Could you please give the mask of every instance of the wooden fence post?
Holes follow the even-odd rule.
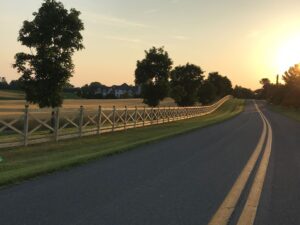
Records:
[[[143,118],[143,126],[145,126],[146,112],[146,107],[144,105]]]
[[[116,112],[116,108],[117,107],[113,106],[113,118],[112,131],[116,130],[115,129],[115,122]]]
[[[55,141],[57,142],[59,139],[59,121],[60,123],[59,119],[60,121],[59,113],[59,109],[58,106],[55,110],[55,122],[54,129]]]
[[[172,112],[173,121],[175,121],[175,116],[176,116],[175,112],[176,112],[174,109],[173,107]]]
[[[159,124],[160,112],[160,107],[158,105],[158,111],[157,111],[156,116],[157,118],[156,117],[157,123],[158,124]]]
[[[128,129],[127,128],[127,122],[128,110],[127,106],[125,106],[125,110],[124,119],[124,130]]]
[[[98,108],[97,123],[97,135],[100,135],[101,131],[101,127],[102,119],[101,121],[102,113],[102,106],[99,106]]]
[[[153,122],[154,116],[153,110],[153,107],[151,107],[151,109],[150,116],[151,114],[150,119],[150,123],[152,126]]]
[[[135,106],[135,115],[134,128],[136,128],[137,124],[137,120],[138,118],[137,115],[138,117],[137,113],[138,113],[137,109],[138,111],[137,106]]]
[[[27,104],[25,105],[24,116],[24,128],[23,126],[24,130],[24,146],[27,146],[28,144],[28,138],[29,122],[29,105]]]
[[[83,123],[84,110],[83,106],[80,106],[79,119],[79,137],[82,137],[82,133]]]

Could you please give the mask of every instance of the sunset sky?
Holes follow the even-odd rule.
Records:
[[[133,84],[136,61],[144,57],[144,50],[154,46],[158,47],[164,46],[174,61],[174,65],[184,64],[188,62],[199,65],[206,72],[218,71],[232,80],[233,84],[237,84],[254,89],[259,87],[259,78],[268,77],[274,82],[276,74],[282,74],[289,66],[300,62],[300,0],[209,0],[68,0],[62,0],[66,8],[73,7],[82,12],[81,18],[86,26],[83,33],[85,49],[75,54],[74,61],[77,69],[71,82],[78,87],[96,80],[106,85],[126,83]],[[16,79],[20,76],[11,66],[14,61],[14,53],[25,50],[17,41],[18,33],[23,21],[32,19],[32,12],[37,11],[41,4],[42,0],[0,0],[0,25],[1,29],[0,42],[0,76],[6,76],[8,80]]]

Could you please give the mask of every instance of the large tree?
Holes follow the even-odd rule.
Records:
[[[201,86],[198,92],[198,94],[199,102],[203,104],[208,104],[214,102],[217,96],[217,89],[214,85],[213,83],[206,79]]]
[[[232,84],[230,80],[225,76],[220,75],[218,72],[211,72],[213,73],[209,73],[209,75],[207,79],[210,83],[214,85],[216,89],[216,96],[219,98],[221,98],[232,93]]]
[[[272,86],[270,79],[268,78],[263,78],[260,80],[260,84],[261,84],[263,88],[262,89],[259,97],[263,99],[268,99],[270,97],[271,93],[271,84]]]
[[[203,80],[203,75],[204,71],[198,66],[191,64],[187,64],[184,66],[177,66],[171,73],[171,95],[179,106],[194,106],[198,99],[198,92]]]
[[[290,67],[288,71],[285,72],[283,76],[283,80],[285,81],[286,85],[296,88],[300,88],[300,65],[298,64],[297,64],[292,67]]]
[[[74,65],[72,59],[74,52],[84,48],[82,42],[83,38],[80,32],[85,28],[79,17],[80,12],[74,9],[66,10],[61,2],[53,0],[45,0],[38,12],[33,13],[34,19],[30,21],[25,20],[19,34],[18,41],[30,49],[29,53],[17,53],[15,57],[15,64],[13,65],[21,75],[22,86],[26,94],[26,100],[31,103],[35,103],[42,107],[57,107],[62,105],[63,100],[62,91],[72,75],[74,69]]]
[[[137,64],[135,72],[135,81],[136,85],[141,85],[142,90],[141,94],[145,103],[149,105],[154,107],[159,105],[160,101],[167,97],[169,92],[169,80],[170,72],[173,63],[167,52],[165,51],[163,47],[159,48],[152,47],[149,51],[145,51],[145,57],[142,61],[137,61]]]

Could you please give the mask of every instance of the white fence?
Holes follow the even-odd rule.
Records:
[[[106,132],[111,132],[152,125],[165,123],[195,117],[202,116],[213,112],[228,100],[233,97],[227,96],[210,106],[184,107],[174,107],[148,108],[144,107],[126,108],[102,108],[100,105],[98,109],[81,107],[78,109],[70,109],[58,108],[53,110],[47,109],[31,109],[27,106],[23,109],[0,109],[0,148],[20,146],[26,146],[30,144],[41,143],[50,141],[54,141],[90,135],[99,135]]]

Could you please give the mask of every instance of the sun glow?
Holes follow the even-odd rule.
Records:
[[[282,74],[286,71],[292,66],[296,64],[300,63],[300,32],[299,34],[292,37],[293,38],[286,39],[283,43],[279,48],[277,53],[276,66],[279,73]]]

